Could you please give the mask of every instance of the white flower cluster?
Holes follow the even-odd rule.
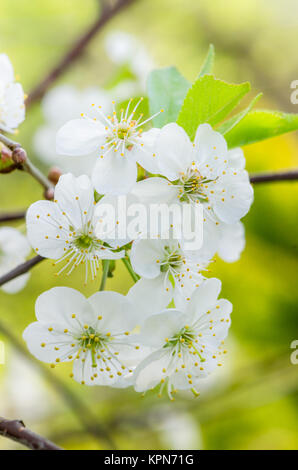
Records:
[[[253,200],[253,192],[245,166],[245,159],[241,149],[229,151],[224,137],[208,124],[199,125],[193,142],[179,125],[172,122],[161,128],[142,129],[156,116],[146,119],[138,111],[142,98],[135,103],[130,99],[126,108],[119,111],[115,102],[109,103],[105,93],[87,90],[81,93],[69,87],[60,87],[44,103],[53,126],[39,130],[36,139],[37,146],[42,147],[44,142],[52,142],[56,133],[56,152],[72,171],[61,176],[55,188],[53,201],[37,201],[27,210],[26,223],[29,242],[37,254],[50,259],[58,266],[57,274],[69,275],[80,265],[85,266],[84,283],[95,279],[98,271],[103,267],[103,278],[108,275],[109,261],[122,259],[136,282],[126,296],[110,291],[101,290],[87,299],[79,291],[66,287],[56,287],[40,295],[36,303],[36,321],[25,329],[24,338],[32,354],[53,367],[60,362],[73,362],[72,377],[81,384],[120,387],[134,386],[136,391],[141,392],[157,387],[160,395],[165,387],[171,400],[177,390],[191,390],[196,397],[199,393],[200,382],[222,363],[224,344],[230,325],[231,302],[219,298],[222,283],[216,278],[205,278],[209,265],[217,253],[226,262],[237,261],[245,245],[243,224],[239,221],[249,210]],[[190,208],[194,212],[198,206],[202,210],[203,244],[197,249],[189,249],[185,239],[172,237],[175,227],[170,223],[167,238],[161,228],[158,237],[123,235],[122,225],[127,223],[128,213],[107,225],[102,222],[102,210],[107,206],[115,208],[123,195],[129,204],[135,202],[146,207],[156,203]],[[13,84],[13,74],[6,56],[0,56],[0,123],[6,130],[15,128],[24,117],[22,113],[20,86]],[[4,228],[0,230],[0,271],[5,272],[25,260],[30,248],[25,237],[14,229]],[[6,291],[17,291],[26,282],[26,275],[4,285]],[[124,40],[119,51],[114,50],[115,62],[124,55],[128,46]],[[57,104],[63,102],[64,115],[57,115]],[[80,117],[73,118],[81,106]],[[13,93],[14,98],[7,107]]]
[[[24,337],[32,354],[54,367],[59,362],[74,361],[72,377],[79,382],[87,385],[134,386],[136,391],[143,392],[158,386],[160,394],[165,386],[171,399],[177,389],[190,389],[197,396],[200,380],[222,364],[223,344],[230,325],[231,303],[224,299],[218,299],[221,287],[219,279],[206,279],[204,273],[216,252],[227,261],[237,260],[244,245],[244,233],[240,220],[248,211],[253,199],[253,193],[245,167],[244,157],[241,150],[228,151],[224,137],[206,124],[200,125],[193,143],[183,129],[174,123],[144,132],[142,117],[137,115],[138,102],[134,107],[130,100],[126,110],[118,112],[113,102],[111,114],[105,115],[100,104],[92,103],[89,112],[63,125],[57,133],[56,146],[58,153],[78,159],[82,165],[87,157],[93,154],[94,162],[90,180],[86,174],[76,177],[71,174],[62,175],[55,189],[54,201],[35,202],[27,211],[27,227],[30,243],[37,253],[62,264],[58,274],[65,270],[69,275],[78,265],[85,264],[85,283],[88,283],[88,270],[94,280],[101,260],[114,260],[129,256],[130,268],[138,280],[126,296],[113,292],[98,292],[88,299],[74,289],[58,287],[46,292],[39,297],[36,304],[36,321],[25,330]],[[199,250],[187,250],[183,239],[110,238],[108,232],[101,228],[100,209],[107,203],[114,205],[122,194],[147,206],[154,202],[202,207],[204,216],[204,244]],[[147,176],[137,182],[138,168],[142,168]],[[96,193],[102,196],[95,200]]]

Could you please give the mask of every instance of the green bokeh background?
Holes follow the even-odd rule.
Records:
[[[230,300],[234,306],[227,364],[198,400],[179,393],[174,403],[169,403],[166,396],[160,399],[151,393],[142,398],[131,390],[82,387],[68,379],[69,368],[62,366],[50,373],[62,381],[93,411],[99,423],[104,423],[120,449],[164,449],[177,447],[175,437],[191,435],[184,446],[207,449],[298,449],[298,398],[297,391],[298,365],[290,364],[291,342],[298,338],[297,242],[298,238],[298,183],[274,183],[255,186],[255,201],[249,214],[244,220],[246,231],[246,248],[239,262],[229,265],[219,260],[212,266],[212,274],[223,281],[222,295]],[[298,113],[298,105],[290,104],[291,82],[297,78],[298,5],[294,0],[195,1],[191,0],[137,0],[134,4],[110,22],[92,42],[81,59],[68,70],[58,83],[71,83],[81,87],[92,85],[106,86],[116,71],[104,52],[103,39],[107,31],[120,30],[134,34],[142,41],[158,66],[176,65],[188,79],[194,80],[210,42],[214,43],[216,50],[215,73],[217,77],[236,82],[251,80],[253,91],[263,91],[264,95],[258,106]],[[25,0],[0,0],[0,51],[9,54],[26,92],[30,90],[98,14],[100,1],[92,0],[43,0],[32,2]],[[0,415],[13,418],[24,418],[28,426],[68,449],[103,449],[107,444],[86,432],[70,405],[36,367],[34,360],[21,359],[5,336],[0,331],[0,336],[6,347],[6,363],[0,367]],[[25,326],[34,319],[34,303],[39,294],[56,285],[74,286],[88,296],[98,288],[99,280],[84,289],[79,272],[70,278],[56,278],[50,260],[34,268],[26,289],[14,296],[0,292],[0,321],[22,342],[21,335]],[[252,172],[298,166],[298,135],[294,133],[246,147],[247,167]],[[0,210],[24,208],[41,197],[40,186],[26,174],[14,173],[0,177]],[[36,161],[32,148],[32,137],[36,128],[42,123],[41,109],[39,103],[30,109],[17,137]],[[108,281],[108,288],[125,294],[132,283],[119,262],[115,277]],[[0,437],[0,448],[18,448],[16,444]],[[38,403],[33,398],[37,392]]]

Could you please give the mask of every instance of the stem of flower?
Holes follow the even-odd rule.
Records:
[[[122,260],[128,271],[135,283],[136,282],[139,280],[139,276],[135,273],[131,265],[130,259],[129,258],[127,254],[125,258],[122,258]]]
[[[23,159],[21,162],[14,160],[16,164],[16,168],[25,171],[38,181],[43,188],[47,191],[53,189],[53,185],[51,183],[33,164],[28,157],[25,151],[19,143],[12,140],[0,133],[0,140],[8,149],[12,151],[12,159],[14,159],[14,153],[18,151],[20,154],[20,150],[23,154]]]
[[[109,270],[110,261],[108,260],[104,260],[102,261],[103,267],[103,269],[101,281],[99,289],[99,291],[103,291],[105,288],[107,278]]]
[[[26,428],[24,423],[20,420],[10,420],[0,417],[0,435],[1,435],[19,443],[19,444],[23,445],[32,450],[64,450],[52,442]]]

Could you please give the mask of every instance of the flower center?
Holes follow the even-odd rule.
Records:
[[[76,248],[81,249],[86,249],[90,248],[93,244],[94,243],[94,239],[88,235],[84,234],[82,234],[73,241],[75,242],[73,242]]]
[[[166,272],[170,271],[171,273],[179,271],[183,264],[183,258],[178,249],[174,250],[172,250],[169,246],[165,246],[164,250],[165,254],[165,257],[161,263],[161,272]]]
[[[192,202],[208,202],[208,197],[206,193],[206,189],[208,189],[204,186],[214,180],[205,178],[196,168],[191,168],[186,171],[186,173],[182,173],[179,179],[176,183],[179,187],[179,197],[178,195],[180,201],[189,203]]]

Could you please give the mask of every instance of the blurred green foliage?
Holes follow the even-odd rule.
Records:
[[[119,449],[156,449],[170,446],[158,421],[166,421],[166,417],[187,413],[203,437],[190,445],[207,449],[297,449],[298,435],[297,425],[298,411],[297,387],[298,367],[290,364],[290,344],[298,335],[297,245],[298,235],[298,183],[275,183],[255,186],[255,201],[245,221],[247,244],[240,261],[230,265],[218,260],[212,267],[212,274],[223,281],[222,295],[230,300],[234,306],[227,367],[197,401],[178,394],[177,401],[169,406],[166,396],[159,400],[151,393],[142,398],[133,391],[99,388],[85,388],[67,379],[68,365],[55,370],[51,373],[67,383],[110,429]],[[216,51],[215,75],[230,82],[252,81],[253,91],[263,91],[262,106],[297,113],[297,107],[290,102],[290,82],[297,78],[297,67],[298,5],[295,1],[216,0],[212,2],[184,0],[138,0],[132,6],[112,21],[94,40],[81,59],[72,66],[59,82],[84,86],[93,85],[106,86],[119,73],[106,57],[102,43],[105,32],[118,29],[134,34],[144,43],[158,66],[176,66],[191,82],[196,78],[210,42],[214,43]],[[38,2],[23,0],[2,0],[0,10],[0,37],[1,51],[9,55],[26,91],[33,87],[98,13],[100,3],[95,0],[45,0]],[[14,373],[15,356],[7,341],[6,366],[0,366],[0,414],[26,419],[27,424],[68,449],[82,449],[99,448],[103,445],[85,432],[71,410],[47,381],[33,370],[34,380],[22,367]],[[0,320],[20,339],[24,327],[34,319],[34,303],[39,294],[57,284],[79,288],[86,296],[97,290],[100,280],[83,288],[79,271],[69,278],[56,278],[50,261],[45,261],[33,270],[27,288],[13,297],[0,292]],[[245,147],[248,170],[252,172],[298,166],[298,149],[297,134],[290,134]],[[42,196],[40,188],[28,175],[13,173],[0,178],[0,210],[24,208]],[[42,120],[40,106],[36,104],[30,111],[17,137],[35,160],[32,147],[32,135]],[[113,278],[108,278],[107,287],[125,294],[132,283],[121,263],[117,263]],[[41,411],[32,398],[35,379],[41,388],[40,401],[46,406]],[[0,448],[16,448],[8,441],[0,438]],[[21,396],[18,402],[14,401],[13,389],[18,389]],[[186,431],[177,427],[177,433]]]

